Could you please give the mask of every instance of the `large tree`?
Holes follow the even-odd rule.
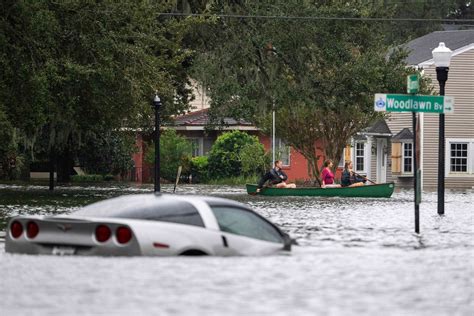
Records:
[[[190,92],[187,87],[186,62],[190,55],[189,51],[182,48],[182,38],[193,21],[160,17],[159,13],[171,10],[173,6],[169,2],[143,0],[137,1],[78,1],[74,0],[58,1],[19,1],[7,0],[1,2],[0,31],[0,108],[6,113],[8,122],[23,135],[24,143],[32,152],[56,157],[60,179],[67,180],[69,169],[78,150],[88,137],[94,138],[105,130],[116,130],[122,127],[150,127],[153,121],[151,100],[156,89],[164,103],[162,114],[164,118],[187,109]]]
[[[251,19],[217,18],[200,30],[206,38],[204,49],[195,62],[195,76],[208,88],[212,100],[211,113],[217,118],[227,115],[250,120],[263,129],[269,131],[270,112],[275,109],[277,118],[277,134],[309,160],[310,176],[318,177],[322,159],[317,154],[315,139],[321,140],[324,156],[339,162],[344,147],[352,136],[373,122],[377,117],[373,110],[373,95],[377,92],[402,92],[407,71],[403,62],[404,53],[386,46],[381,22],[365,21],[352,19],[376,17],[379,13],[379,7],[356,2],[334,1],[324,1],[317,5],[311,2],[281,1],[239,1],[229,5],[218,3],[211,7],[214,12],[237,15],[316,16],[322,19],[289,19],[285,18],[267,19]],[[334,16],[340,19],[326,19]]]

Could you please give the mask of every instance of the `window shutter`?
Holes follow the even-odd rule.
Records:
[[[351,160],[351,145],[349,144],[347,144],[344,153],[344,163]]]
[[[392,161],[392,173],[401,173],[401,164],[402,152],[401,147],[402,149],[402,144],[400,143],[392,143],[392,153],[391,157]]]

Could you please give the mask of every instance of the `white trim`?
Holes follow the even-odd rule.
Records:
[[[445,177],[455,178],[456,177],[474,177],[474,138],[445,138]],[[468,143],[467,169],[467,173],[450,173],[450,143]]]
[[[253,126],[244,126],[238,125],[240,126],[234,126],[220,127],[216,129],[216,131],[223,130],[243,130],[254,131],[258,131],[259,129]],[[162,129],[166,129],[185,130],[189,131],[194,130],[205,130],[205,126],[168,126],[166,127],[162,127]]]
[[[453,51],[452,57],[463,53],[472,49],[474,49],[474,42],[463,47],[456,49],[458,50]],[[425,61],[418,64],[417,66],[420,67],[430,66],[434,64],[434,59],[432,58],[430,59]]]
[[[418,161],[420,168],[421,173],[420,182],[421,188],[423,189],[424,180],[423,165],[424,167],[423,161],[424,163],[424,149],[423,151],[424,145],[424,113],[420,111],[418,119],[419,117],[420,135],[420,141],[418,145],[420,149],[420,161]],[[416,133],[415,136],[416,138]]]
[[[414,156],[416,153],[415,149],[413,145],[414,145],[413,141],[409,141],[405,142],[401,142],[402,146],[401,151],[402,149],[401,164],[401,174],[404,176],[414,176],[414,168],[415,170],[414,161]],[[411,154],[412,152],[411,159],[411,167],[412,171],[410,172],[406,172],[405,169],[405,144],[411,144]]]
[[[368,136],[367,138],[367,142],[364,149],[365,159],[367,162],[365,169],[367,178],[372,178],[371,169],[372,171],[372,151],[373,139],[375,139],[371,136]]]
[[[357,134],[360,135],[370,136],[385,137],[391,137],[394,135],[390,133],[368,133],[364,132],[364,133]]]
[[[387,176],[387,164],[388,156],[387,152],[388,148],[388,140],[385,138],[378,138],[376,141],[376,179],[378,183],[382,183],[386,182]]]
[[[371,152],[371,148],[367,146],[367,140],[353,140],[353,147],[351,148],[352,152],[351,155],[353,164],[353,168],[355,172],[360,173],[367,175],[367,153],[368,151],[370,156]],[[358,156],[362,157],[364,161],[363,160],[364,169],[361,170],[357,169],[357,145],[358,143],[363,144],[363,152],[364,150],[363,156]]]

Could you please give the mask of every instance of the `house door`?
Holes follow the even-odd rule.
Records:
[[[387,139],[377,139],[377,180],[376,178],[377,183],[385,183],[387,178],[387,158],[388,152],[387,143]]]

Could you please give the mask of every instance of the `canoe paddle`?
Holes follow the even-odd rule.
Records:
[[[259,193],[265,188],[261,188],[259,192],[256,192],[258,191],[247,193],[250,195],[254,196],[259,195]],[[255,189],[258,190],[258,189],[259,188]]]
[[[354,175],[358,176],[365,179],[374,184],[378,184],[377,183],[369,179],[368,178],[357,173],[352,171]]]
[[[174,194],[175,192],[176,188],[178,184],[182,168],[182,166],[179,166],[178,169],[175,183],[173,191]]]

